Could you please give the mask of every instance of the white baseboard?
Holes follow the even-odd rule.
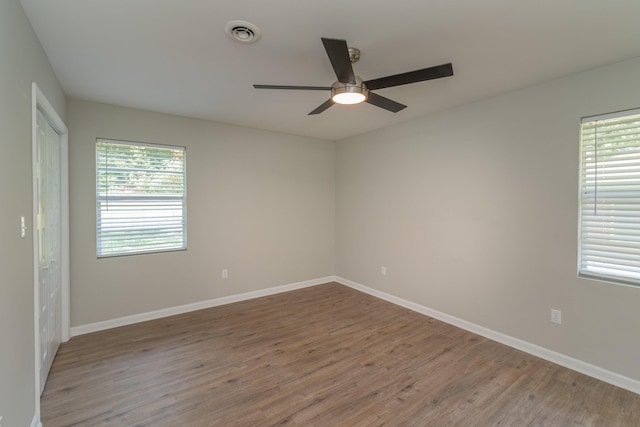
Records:
[[[42,427],[42,424],[39,417],[39,414],[35,413],[34,416],[30,425],[30,427]]]
[[[640,381],[632,379],[616,373],[548,349],[481,326],[465,320],[447,314],[366,286],[341,277],[336,276],[334,281],[357,290],[444,322],[468,331],[551,362],[635,393],[640,394]]]
[[[259,290],[187,304],[123,317],[89,324],[72,327],[70,332],[72,337],[117,327],[170,316],[203,309],[247,300],[294,290],[318,285],[334,281],[334,276],[326,277]]]

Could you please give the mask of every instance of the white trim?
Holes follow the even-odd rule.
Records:
[[[124,140],[120,140],[105,138],[101,138],[96,138],[96,143],[101,142],[113,144],[126,145],[139,145],[158,148],[167,149],[173,149],[182,150],[186,153],[186,146],[163,144],[151,143],[138,141]]]
[[[318,285],[334,281],[334,275],[322,278],[314,279],[280,286],[223,297],[157,310],[89,324],[71,327],[71,337],[113,328],[166,317],[184,313],[218,306],[252,299],[276,294]]]
[[[422,314],[439,320],[468,331],[543,359],[619,387],[640,394],[640,381],[633,379],[588,363],[542,347],[481,326],[459,318],[366,286],[341,277],[336,276],[335,281],[346,286]]]
[[[640,109],[633,109],[629,110],[626,110],[603,114],[592,116],[585,117],[581,118],[581,123],[585,123],[604,120],[613,119],[621,117],[633,115],[640,114]]]
[[[39,109],[56,132],[60,135],[60,146],[61,198],[61,258],[60,262],[61,274],[61,314],[62,342],[68,341],[70,337],[70,322],[69,259],[69,219],[68,168],[68,129],[53,107],[35,82],[32,82],[32,89],[32,182],[32,223],[34,295],[34,336],[35,344],[34,348],[35,378],[35,413],[31,426],[41,426],[40,419],[40,351],[39,290],[38,254],[37,215],[38,198],[37,179],[37,113]]]
[[[43,427],[38,415],[39,414],[34,414],[34,416],[30,425],[30,427]]]

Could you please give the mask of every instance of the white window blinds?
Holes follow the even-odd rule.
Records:
[[[97,256],[102,257],[186,249],[186,169],[185,148],[99,139],[96,144]]]
[[[579,249],[579,275],[613,282],[640,285],[640,109],[618,113],[582,119],[580,149],[581,153]]]

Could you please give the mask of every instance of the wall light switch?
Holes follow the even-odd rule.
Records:
[[[21,238],[25,238],[26,236],[26,229],[27,231],[26,221],[24,216],[21,216],[20,219],[20,236]],[[1,418],[0,420],[1,422]]]
[[[562,322],[562,314],[561,310],[553,309],[551,309],[551,321],[554,323],[561,324]]]
[[[227,269],[223,269],[222,272],[221,276],[223,279],[227,279],[228,277],[228,271]]]
[[[381,266],[381,275],[386,276],[387,270],[386,271],[386,266]]]

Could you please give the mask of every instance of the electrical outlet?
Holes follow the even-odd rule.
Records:
[[[561,310],[553,309],[551,309],[551,321],[554,323],[561,324],[562,322],[562,314]]]
[[[227,279],[228,277],[228,271],[227,269],[223,269],[222,272],[221,276],[223,279]]]
[[[386,271],[386,266],[381,266],[381,275],[386,276],[387,270]]]

